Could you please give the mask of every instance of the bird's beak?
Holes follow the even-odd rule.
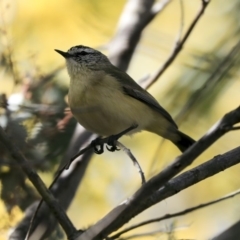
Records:
[[[62,51],[57,49],[54,50],[57,52],[65,58],[70,58],[72,55],[67,52]]]

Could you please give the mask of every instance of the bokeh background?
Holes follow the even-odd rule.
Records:
[[[116,30],[119,18],[126,2],[125,0],[112,1],[82,0],[40,0],[33,1],[23,0],[0,0],[0,78],[1,110],[0,123],[15,140],[27,157],[37,169],[46,184],[50,184],[62,156],[65,152],[76,124],[72,117],[64,128],[58,127],[65,115],[64,110],[67,105],[67,95],[69,80],[64,64],[64,60],[53,50],[57,48],[65,51],[75,45],[81,44],[96,48],[108,54],[107,47]],[[240,93],[239,69],[240,64],[239,49],[240,29],[239,18],[240,4],[238,0],[218,0],[210,3],[204,15],[197,25],[177,59],[149,90],[178,122],[180,129],[198,140],[216,122],[225,114],[239,105]],[[87,227],[98,220],[114,207],[137,190],[141,183],[139,175],[126,155],[122,151],[113,153],[106,152],[100,156],[94,155],[81,185],[68,211],[68,215],[77,228]],[[137,81],[154,72],[164,63],[172,50],[181,28],[185,31],[199,10],[202,1],[181,0],[173,0],[166,8],[144,31],[129,68],[128,73]],[[167,220],[136,231],[141,232],[160,229],[162,233],[148,239],[205,239],[209,239],[226,228],[239,219],[239,196],[232,199],[178,218]],[[39,197],[31,185],[11,161],[7,152],[0,144],[0,177],[1,181],[0,222],[0,239],[7,239],[9,232],[21,219],[26,208]],[[139,215],[131,223],[171,213],[218,198],[239,188],[239,166],[237,165],[168,199]],[[166,166],[180,153],[172,144],[150,133],[143,132],[132,137],[123,137],[122,142],[131,150],[142,166],[147,178],[152,176]],[[236,131],[229,133],[219,140],[195,161],[192,167],[238,146],[240,133]],[[36,111],[40,104],[53,106],[54,110],[49,115],[42,110]],[[184,12],[180,10],[183,3]],[[27,143],[20,140],[25,139]]]

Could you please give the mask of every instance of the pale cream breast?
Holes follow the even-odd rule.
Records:
[[[69,91],[70,96],[69,99],[69,104],[74,115],[82,126],[91,131],[106,136],[116,134],[137,123],[140,126],[134,132],[144,129],[152,118],[154,113],[147,105],[123,93],[121,85],[112,77],[108,75],[103,75],[100,71],[98,75],[94,74],[95,78],[97,75],[98,77],[89,81],[89,76],[84,76],[80,79],[71,79],[71,83],[73,80],[75,84],[71,84]]]

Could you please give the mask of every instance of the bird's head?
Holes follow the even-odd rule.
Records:
[[[97,71],[103,68],[104,64],[105,65],[111,64],[110,63],[107,57],[103,54],[101,52],[89,47],[81,45],[77,45],[77,46],[72,47],[66,52],[59,50],[55,49],[56,53],[57,52],[65,58],[68,71],[68,72],[71,78],[72,75],[80,74],[84,71]]]

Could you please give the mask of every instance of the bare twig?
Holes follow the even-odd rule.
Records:
[[[121,240],[127,240],[131,239],[138,238],[138,239],[142,237],[142,238],[148,236],[153,236],[158,235],[164,233],[162,230],[155,230],[157,231],[144,232],[146,233],[133,234],[133,235],[118,239]],[[111,237],[110,240],[112,239]]]
[[[69,169],[69,168],[74,160],[78,158],[78,157],[82,155],[86,152],[91,149],[93,149],[93,147],[91,144],[86,147],[82,149],[75,155],[74,155],[66,165],[62,167],[63,168],[59,170],[55,178],[58,178],[59,177],[59,173],[60,175],[65,169]],[[107,138],[103,138],[105,139],[101,139],[101,143],[107,143],[105,142],[109,139]]]
[[[182,39],[176,43],[172,51],[167,60],[159,69],[156,73],[151,76],[145,83],[144,86],[145,88],[149,88],[152,84],[156,82],[156,81],[170,65],[176,58],[182,49],[185,43],[192,32],[195,26],[201,17],[204,13],[207,6],[210,1],[211,0],[201,0],[202,2],[201,8],[200,9],[198,13],[190,25]]]
[[[179,0],[180,6],[180,26],[177,38],[176,45],[178,44],[181,38],[183,32],[184,26],[184,9],[183,0]]]
[[[192,212],[206,207],[234,197],[239,194],[240,194],[240,190],[238,190],[233,193],[229,194],[228,195],[218,199],[202,204],[199,205],[194,207],[188,208],[182,211],[177,212],[172,214],[167,214],[161,217],[156,218],[148,220],[142,222],[131,226],[125,229],[110,237],[111,239],[115,239],[120,237],[123,234],[132,230],[143,226],[149,224],[172,218],[184,215]]]
[[[131,153],[130,149],[126,148],[123,144],[118,141],[117,142],[117,146],[119,146],[130,158],[133,162],[134,166],[136,166],[141,177],[142,183],[143,185],[146,182],[144,174],[144,172],[143,172],[141,167],[139,163],[132,153]]]
[[[232,127],[228,130],[234,131],[235,130],[240,130],[240,126],[235,126],[237,127]]]

